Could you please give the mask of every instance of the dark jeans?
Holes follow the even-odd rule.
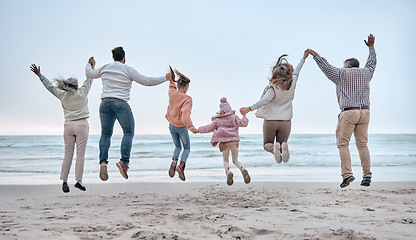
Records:
[[[110,146],[111,142],[111,138],[113,131],[115,120],[117,120],[121,126],[123,130],[123,138],[121,144],[121,161],[128,165],[132,146],[132,142],[134,134],[134,118],[131,109],[129,105],[126,101],[120,100],[116,100],[112,99],[111,101],[105,100],[101,102],[99,111],[100,115],[101,127],[101,135],[99,144],[100,152],[100,165],[103,161],[108,165],[108,153]]]

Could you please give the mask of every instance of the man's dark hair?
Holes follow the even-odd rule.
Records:
[[[112,50],[112,52],[114,61],[122,61],[125,56],[125,52],[122,47],[117,47]]]
[[[355,58],[351,58],[347,59],[343,62],[346,63],[350,66],[348,67],[355,68],[353,67],[359,68],[359,64],[360,64],[358,60]]]

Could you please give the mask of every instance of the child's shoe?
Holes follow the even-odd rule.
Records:
[[[179,178],[183,181],[185,181],[185,176],[184,171],[185,167],[185,163],[181,161],[178,167],[176,167],[176,171],[178,172]]]
[[[248,172],[244,167],[242,170],[242,172],[241,170],[244,180],[244,181],[246,184],[250,183],[251,179],[251,178]]]
[[[274,145],[274,157],[276,162],[280,164],[282,161],[282,155],[280,149],[280,143],[278,142],[277,141]]]
[[[169,176],[172,178],[173,178],[175,174],[175,170],[177,165],[177,159],[173,159],[171,163],[170,168],[168,172]]]
[[[283,162],[286,162],[284,163],[288,162],[290,157],[289,150],[287,142],[283,142],[282,145],[282,158]]]
[[[233,173],[229,170],[228,169],[226,173],[227,179],[227,183],[230,187],[232,185],[234,181],[233,180]]]

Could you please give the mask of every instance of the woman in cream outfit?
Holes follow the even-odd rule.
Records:
[[[264,149],[273,154],[277,163],[286,162],[289,160],[290,156],[287,141],[289,137],[291,129],[291,121],[293,114],[292,104],[299,73],[309,53],[305,52],[303,57],[300,61],[296,68],[287,62],[285,55],[280,56],[272,71],[272,76],[262,95],[260,100],[256,103],[248,107],[244,107],[240,109],[241,114],[244,115],[253,110],[257,110],[256,117],[264,119],[263,128],[263,141]]]
[[[60,79],[56,79],[56,87],[44,76],[40,73],[40,68],[33,63],[30,67],[31,71],[37,75],[47,90],[60,100],[64,113],[65,120],[64,127],[64,134],[65,152],[64,159],[62,163],[61,174],[60,178],[63,182],[62,188],[63,192],[68,193],[70,190],[67,181],[73,158],[75,145],[77,150],[77,154],[75,170],[75,177],[76,183],[74,187],[86,192],[86,189],[82,184],[84,165],[85,152],[89,134],[89,125],[87,119],[89,117],[88,102],[87,97],[92,83],[92,79],[86,79],[81,87],[78,87],[78,82],[76,78]]]

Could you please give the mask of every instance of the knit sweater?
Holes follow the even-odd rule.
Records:
[[[226,112],[225,114],[221,115],[214,116],[211,124],[197,128],[200,133],[206,133],[213,132],[212,136],[211,141],[212,146],[216,146],[220,142],[229,142],[240,141],[239,135],[238,131],[239,127],[246,127],[249,121],[245,116],[241,119],[236,115],[234,110],[230,112]]]
[[[100,68],[93,70],[91,64],[87,63],[85,71],[87,78],[101,78],[103,83],[102,92],[101,98],[111,97],[120,99],[126,101],[130,100],[130,93],[132,82],[134,81],[142,85],[149,86],[154,86],[162,83],[166,81],[166,77],[148,77],[141,74],[138,71],[131,67],[118,61],[113,62],[105,65]]]
[[[67,92],[57,88],[57,87],[50,82],[47,78],[42,75],[40,78],[41,81],[47,90],[60,100],[63,109],[65,121],[72,121],[90,117],[89,116],[88,103],[88,99],[87,97],[93,80],[89,78],[86,79],[81,87],[77,91],[73,92]]]
[[[293,110],[292,103],[294,98],[296,86],[298,78],[300,71],[303,66],[305,59],[301,59],[299,63],[294,70],[293,77],[293,82],[291,88],[288,90],[284,90],[274,84],[269,84],[265,89],[259,102],[249,107],[253,110],[258,108],[256,115],[258,118],[262,118],[266,120],[291,120],[293,116]],[[271,100],[264,101],[264,97],[271,96],[270,91],[274,91],[274,96]]]
[[[168,104],[167,112],[165,116],[169,123],[177,127],[181,127],[186,126],[188,130],[196,130],[192,122],[191,117],[192,103],[192,99],[188,94],[177,91],[177,88],[175,82],[171,81],[170,82],[168,96],[169,94],[169,106]]]

